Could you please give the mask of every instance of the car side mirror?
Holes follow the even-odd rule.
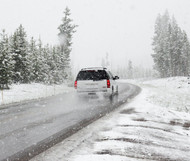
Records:
[[[120,77],[116,76],[112,79],[116,80],[119,79],[119,78]]]

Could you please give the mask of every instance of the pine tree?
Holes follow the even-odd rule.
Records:
[[[13,80],[16,84],[16,82],[24,83],[28,83],[29,81],[29,72],[28,67],[29,63],[27,59],[28,49],[28,43],[26,37],[27,37],[26,33],[23,28],[21,24],[17,30],[16,30],[11,39],[11,51],[14,62],[15,62],[13,72]]]
[[[53,79],[52,79],[54,84],[60,84],[58,83],[62,82],[62,78],[59,76],[61,75],[59,69],[59,63],[58,65],[59,61],[59,53],[57,49],[58,49],[57,46],[54,46],[52,49],[52,63],[51,67]]]
[[[45,73],[43,72],[46,72],[46,60],[44,58],[44,50],[43,45],[40,37],[38,40],[37,46],[37,50],[38,64],[38,68],[39,66],[38,71],[38,76],[35,78],[36,82],[41,82],[46,83],[44,82],[45,80]]]
[[[129,60],[128,62],[127,73],[129,79],[132,79],[133,77],[133,70],[132,61]]]
[[[73,19],[70,19],[70,10],[67,6],[64,12],[64,16],[62,20],[62,24],[58,27],[59,32],[58,35],[60,43],[60,51],[61,57],[60,57],[62,65],[62,67],[64,68],[60,69],[65,71],[63,76],[66,80],[68,77],[68,73],[69,73],[71,69],[70,62],[70,56],[72,48],[72,39],[73,33],[77,32],[75,30],[75,29],[77,26],[72,24]]]
[[[154,53],[152,55],[155,65],[155,69],[159,72],[161,77],[180,76],[184,76],[188,74],[189,68],[189,42],[187,37],[178,25],[174,17],[173,16],[171,20],[167,11],[163,16],[159,15],[158,16],[155,25],[155,31],[153,39],[153,44],[152,42]]]
[[[110,69],[111,65],[109,58],[109,54],[107,52],[104,58],[102,58],[101,65],[102,67],[106,67],[106,68]]]
[[[50,64],[50,58],[51,60],[50,56],[50,52],[49,45],[48,43],[43,49],[42,57],[43,57],[42,61],[43,65],[41,70],[43,78],[42,78],[43,80],[42,81],[47,84],[51,84],[51,79]]]
[[[110,66],[109,55],[110,54],[106,53],[105,62],[106,67],[109,68],[110,68]]]
[[[28,57],[29,66],[28,68],[30,72],[30,78],[29,78],[31,82],[39,82],[38,79],[40,72],[40,64],[39,60],[40,61],[38,53],[38,51],[37,47],[36,42],[33,37],[32,37],[28,46],[28,55],[27,59]]]
[[[172,28],[172,36],[171,41],[172,47],[173,51],[172,49],[173,59],[172,61],[173,65],[173,76],[178,76],[180,72],[179,73],[180,69],[180,57],[181,53],[180,48],[181,48],[180,35],[180,28],[178,26],[176,21],[174,17],[173,16],[171,24]]]
[[[181,50],[182,62],[181,61],[182,68],[182,72],[184,76],[188,76],[190,73],[190,45],[189,41],[187,37],[187,35],[185,31],[183,31],[183,43],[182,43],[183,45]]]
[[[152,55],[155,63],[155,69],[158,70],[162,78],[168,76],[169,61],[168,56],[169,51],[168,46],[168,42],[169,38],[168,34],[169,24],[169,15],[167,10],[163,16],[159,15],[158,15],[155,26],[155,34],[153,40],[153,49],[155,53],[155,54]]]
[[[45,49],[46,49],[46,54],[47,54],[46,58],[47,68],[48,66],[48,71],[47,76],[48,74],[48,81],[49,79],[48,83],[51,84],[57,84],[61,81],[59,75],[60,75],[59,71],[60,72],[58,69],[58,61],[59,57],[57,51],[56,52],[56,47],[52,47],[48,45],[47,45]]]
[[[0,36],[1,36],[0,41],[0,89],[7,89],[9,88],[8,85],[10,83],[11,79],[12,61],[9,48],[8,36],[5,34],[5,30],[3,30],[3,31]]]
[[[105,58],[102,58],[101,65],[102,67],[106,67],[106,65]]]

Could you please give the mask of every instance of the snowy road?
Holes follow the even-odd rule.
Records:
[[[44,100],[38,101],[31,103],[25,104],[3,109],[0,110],[0,161],[8,158],[11,160],[15,160],[19,158],[25,160],[45,150],[49,147],[60,141],[78,130],[84,126],[104,115],[129,99],[138,93],[141,90],[136,86],[124,83],[120,83],[119,86],[120,92],[118,97],[114,96],[113,100],[99,96],[86,97],[78,98],[74,92],[69,92],[69,93],[56,96]]]

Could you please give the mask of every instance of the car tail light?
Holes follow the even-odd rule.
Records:
[[[76,89],[77,87],[77,81],[75,81],[74,86]]]
[[[107,88],[110,88],[110,80],[107,80]]]

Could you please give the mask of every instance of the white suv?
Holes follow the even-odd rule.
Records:
[[[110,71],[109,72],[106,68],[100,67],[94,67],[92,68],[84,68],[80,70],[75,81],[74,86],[78,93],[86,93],[90,94],[95,93],[102,93],[111,95],[116,94],[118,94],[118,86],[115,80],[120,78],[117,76],[113,77],[113,76]]]

